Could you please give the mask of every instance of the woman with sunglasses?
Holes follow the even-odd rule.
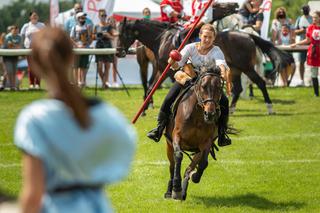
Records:
[[[105,9],[100,9],[99,12],[99,16],[100,22],[96,25],[94,26],[93,33],[93,39],[96,40],[96,48],[112,48],[112,45],[111,40],[115,38],[114,33],[113,27],[106,21],[107,15]],[[102,86],[103,88],[107,88],[111,85],[108,84],[108,75],[110,67],[110,64],[113,63],[114,59],[114,55],[110,54],[108,55],[96,55],[96,60],[98,67],[98,72],[102,82]]]

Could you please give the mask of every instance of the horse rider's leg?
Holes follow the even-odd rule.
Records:
[[[164,102],[162,104],[158,117],[158,122],[157,127],[151,130],[147,135],[148,137],[156,142],[159,142],[165,128],[169,120],[171,113],[171,107],[175,100],[179,94],[181,90],[182,86],[177,82],[175,82],[171,88],[169,92],[165,98]]]
[[[168,182],[167,191],[164,195],[165,198],[172,198],[173,181],[174,175],[174,155],[173,146],[168,141],[167,143],[167,157],[170,163],[169,169],[170,171],[170,178]]]
[[[234,76],[233,77],[233,81],[232,79],[233,84],[232,93],[233,94],[230,108],[230,113],[232,114],[235,110],[237,101],[238,101],[241,91],[242,93],[241,77],[240,75],[236,75]]]
[[[227,135],[228,124],[229,116],[229,103],[228,99],[224,93],[223,93],[220,100],[220,104],[221,114],[218,121],[218,144],[221,148],[221,146],[226,146],[231,144],[231,140]]]
[[[198,167],[197,172],[192,174],[191,178],[192,182],[197,183],[199,183],[203,174],[204,170],[207,168],[208,164],[208,157],[210,149],[210,147],[206,149],[201,152],[202,154],[201,153],[201,158],[198,164]],[[211,145],[211,140],[210,143]]]
[[[265,81],[258,75],[254,69],[252,69],[247,72],[246,73],[249,78],[255,83],[262,92],[267,107],[268,113],[268,114],[272,114],[274,113],[272,109],[272,103],[269,97],[269,94],[268,94]]]
[[[182,199],[181,195],[182,197],[181,190],[182,192],[181,183],[181,165],[183,157],[183,154],[180,147],[180,139],[178,135],[176,133],[173,140],[174,158],[174,164],[175,162],[174,169],[173,187],[172,194],[172,198],[175,199],[180,199],[180,200]]]

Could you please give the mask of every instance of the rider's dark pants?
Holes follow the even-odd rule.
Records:
[[[170,115],[171,111],[171,107],[174,102],[179,94],[183,86],[177,82],[174,82],[173,86],[171,88],[165,98],[161,106],[160,110],[168,115]]]

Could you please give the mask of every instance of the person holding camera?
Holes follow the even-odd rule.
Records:
[[[99,14],[100,23],[94,26],[93,33],[93,39],[96,40],[96,48],[112,48],[112,45],[111,40],[115,39],[115,34],[112,26],[106,21],[107,15],[105,9],[100,9],[98,14]],[[110,86],[108,82],[108,73],[110,68],[110,64],[113,63],[114,59],[114,55],[112,54],[108,54],[110,55],[96,55],[96,60],[98,72],[102,82],[102,87],[105,88],[111,87]]]

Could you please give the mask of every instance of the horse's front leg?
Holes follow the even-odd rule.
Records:
[[[172,198],[181,200],[182,198],[182,197],[181,190],[182,192],[181,183],[181,165],[183,157],[183,154],[180,147],[180,139],[177,135],[173,141],[174,157],[174,174],[173,183]]]
[[[170,171],[170,178],[168,182],[167,191],[164,195],[165,198],[172,198],[173,183],[174,171],[174,163],[175,165],[174,157],[174,153],[172,144],[169,142],[167,142],[167,157],[170,163],[169,169]]]
[[[208,164],[208,157],[210,149],[210,147],[202,151],[202,153],[201,158],[199,162],[197,171],[191,175],[191,178],[192,182],[197,183],[199,183],[203,174],[204,170],[207,168]]]
[[[199,159],[200,160],[202,155],[201,152],[200,152],[195,155],[194,156],[190,164],[187,168],[185,172],[183,181],[182,186],[182,199],[185,200],[187,196],[188,182],[189,184],[190,175],[195,169],[197,164],[199,163]]]

